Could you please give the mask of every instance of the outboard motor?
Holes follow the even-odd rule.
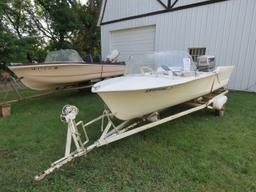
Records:
[[[116,50],[114,50],[108,55],[107,56],[107,61],[111,63],[114,63],[118,61],[118,58],[120,54],[118,50],[114,49]]]
[[[198,71],[202,71],[206,72],[213,71],[215,67],[215,58],[214,56],[204,55],[199,57],[198,56],[197,63],[197,69]]]

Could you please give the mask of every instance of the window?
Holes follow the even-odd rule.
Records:
[[[197,58],[202,55],[205,55],[206,51],[206,48],[189,48],[189,53],[191,56],[194,62],[197,62]]]

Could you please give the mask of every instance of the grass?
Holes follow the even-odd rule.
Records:
[[[0,119],[0,191],[126,191],[256,191],[256,94],[234,92],[229,94],[229,99],[224,118],[217,117],[207,110],[200,111],[152,129],[92,151],[86,158],[82,157],[65,166],[40,182],[34,182],[33,177],[49,166],[51,162],[63,156],[66,136],[66,125],[60,122],[59,115],[62,106],[66,104],[73,104],[79,107],[80,111],[78,119],[89,120],[100,114],[104,106],[100,99],[95,95],[85,92],[78,92],[74,91],[45,97],[38,99],[16,103],[12,105],[12,117]],[[98,127],[90,127],[89,134],[93,141],[100,132]]]

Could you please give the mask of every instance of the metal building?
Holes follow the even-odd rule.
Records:
[[[237,90],[256,91],[256,0],[102,0],[102,5],[98,23],[101,29],[102,55],[104,59],[112,49],[117,49],[120,51],[122,60],[127,60],[130,55],[165,50],[188,50],[195,60],[198,55],[206,54],[216,56],[216,65],[235,65],[235,69],[229,84],[229,88]]]

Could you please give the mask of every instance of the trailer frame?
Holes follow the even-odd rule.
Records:
[[[37,181],[40,181],[52,172],[78,157],[82,156],[86,156],[89,152],[96,148],[106,145],[124,138],[146,130],[157,126],[164,123],[174,120],[178,118],[192,113],[206,108],[217,111],[221,117],[224,113],[224,102],[221,108],[214,108],[214,104],[220,97],[224,97],[229,92],[224,89],[220,89],[211,94],[210,96],[208,95],[195,99],[192,101],[185,103],[190,106],[189,108],[180,112],[164,117],[160,117],[161,111],[154,112],[150,114],[137,119],[133,119],[124,121],[118,125],[114,125],[113,119],[115,115],[106,109],[103,112],[103,114],[90,121],[86,123],[82,121],[75,122],[76,117],[79,111],[77,107],[69,105],[64,106],[60,117],[62,121],[66,122],[68,126],[67,131],[65,154],[62,158],[52,163],[50,167],[38,175],[33,178]],[[98,140],[89,145],[87,145],[89,142],[89,138],[86,131],[86,127],[93,124],[98,121],[101,121],[101,134]],[[71,150],[72,140],[76,148],[72,153]],[[82,128],[82,133],[78,130]]]

